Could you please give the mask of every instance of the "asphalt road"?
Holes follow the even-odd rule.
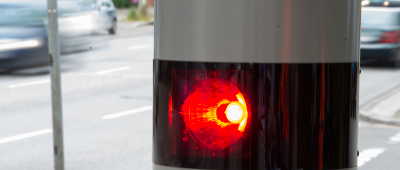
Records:
[[[65,153],[66,169],[92,170],[131,169],[151,169],[151,153],[152,111],[147,108],[142,112],[136,114],[104,120],[104,116],[152,105],[152,73],[153,35],[143,35],[129,38],[112,39],[102,44],[100,48],[80,53],[63,56],[62,63],[62,77],[65,142]],[[25,169],[38,170],[47,170],[53,169],[53,160],[52,135],[48,129],[52,129],[51,105],[49,75],[41,72],[47,68],[36,68],[9,74],[0,75],[0,170],[21,170]],[[10,141],[18,135],[28,136],[32,131],[38,135],[18,140]]]
[[[130,169],[141,170],[150,170],[152,163],[151,155],[152,113],[152,81],[153,35],[147,32],[141,35],[124,38],[120,36],[115,38],[109,37],[92,45],[96,48],[79,53],[65,55],[62,59],[62,81],[63,95],[65,155],[66,169],[93,170],[126,170]],[[20,71],[8,74],[0,74],[0,170],[53,170],[51,106],[49,76],[46,72],[47,68],[42,67]],[[400,128],[389,126],[373,124],[361,121],[359,133],[359,145],[360,155],[359,160],[360,170],[397,169],[400,165]],[[360,99],[361,106],[400,85],[400,70],[395,69],[372,67],[363,67],[361,76]]]

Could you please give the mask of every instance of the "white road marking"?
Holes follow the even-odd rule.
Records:
[[[391,144],[395,144],[400,142],[400,133],[396,134],[396,135],[391,137],[388,143]]]
[[[149,110],[153,109],[152,108],[152,106],[147,106],[143,107],[135,109],[122,112],[112,114],[104,116],[103,115],[103,119],[112,119],[133,114]]]
[[[41,130],[28,133],[15,136],[5,138],[1,139],[0,140],[0,144],[1,144],[14,141],[23,139],[36,136],[45,134],[53,132],[52,131],[52,129],[43,129],[45,130]]]
[[[22,87],[26,86],[35,85],[48,83],[51,81],[49,80],[40,80],[42,81],[37,81],[25,83],[10,85],[7,87],[10,88]]]
[[[128,48],[128,50],[135,50],[147,48],[151,47],[151,45],[142,45],[138,46],[133,46]]]
[[[382,148],[372,148],[370,149],[365,150],[361,152],[360,153],[358,159],[358,167],[360,167],[373,158],[376,157],[381,154],[386,150]]]
[[[96,74],[102,75],[100,74],[106,74],[110,73],[115,72],[126,70],[128,70],[132,67],[126,66],[124,67],[116,68],[112,69],[104,70],[96,72]]]

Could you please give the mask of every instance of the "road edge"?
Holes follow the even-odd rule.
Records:
[[[384,94],[379,96],[376,98],[365,104],[359,112],[360,120],[362,120],[373,123],[378,123],[383,124],[396,126],[400,126],[400,119],[393,118],[389,118],[375,115],[370,113],[369,110],[370,110],[381,101],[397,93],[398,94],[400,94],[400,86],[398,86],[390,90]]]
[[[374,116],[369,114],[364,111],[360,111],[360,119],[365,121],[373,123],[377,123],[389,125],[400,126],[400,119],[393,119],[385,118],[377,116]]]
[[[149,20],[151,21],[141,22],[136,22],[132,24],[132,28],[137,28],[138,27],[150,25],[154,25],[154,20]]]

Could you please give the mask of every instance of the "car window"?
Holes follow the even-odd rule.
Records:
[[[111,6],[110,2],[105,0],[106,1],[102,1],[101,7],[102,6],[109,8],[111,7]]]
[[[22,3],[26,1],[0,1],[0,25],[43,25],[47,17],[47,5],[44,3],[30,4],[32,3]],[[97,1],[91,0],[74,1],[70,0],[58,0],[59,13],[60,17],[73,13],[77,13],[90,11],[94,9],[95,3]]]
[[[1,6],[0,4],[0,17],[0,25],[40,25],[44,24],[44,18],[48,16],[47,15],[46,10],[43,8],[37,8],[21,6]]]
[[[105,2],[102,4],[102,6],[111,7],[111,5],[109,3]]]
[[[81,12],[85,12],[93,10],[93,6],[95,5],[95,2],[91,1],[68,1],[62,0],[64,1],[59,1],[59,11],[63,13],[70,13]]]

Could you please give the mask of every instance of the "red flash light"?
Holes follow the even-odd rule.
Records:
[[[231,102],[228,106],[225,112],[226,116],[230,122],[234,124],[238,124],[242,122],[245,117],[245,107],[239,102]]]
[[[188,129],[190,136],[199,144],[210,149],[219,150],[227,149],[241,138],[242,134],[246,127],[247,120],[249,115],[246,103],[242,93],[240,91],[233,83],[221,78],[210,78],[196,84],[192,91],[186,99],[182,107],[181,113],[184,117],[185,123]]]

